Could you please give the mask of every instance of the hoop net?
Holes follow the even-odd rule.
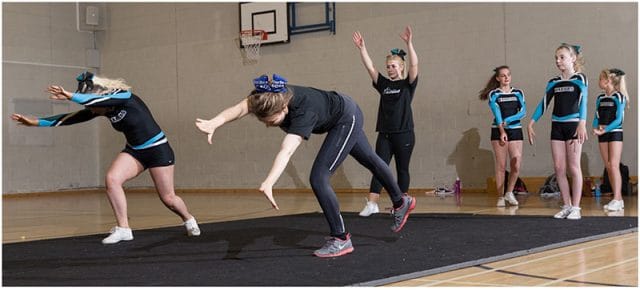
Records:
[[[260,48],[262,41],[267,39],[267,35],[264,30],[244,30],[240,32],[240,38],[243,55],[244,59],[249,62],[254,62],[260,59]]]

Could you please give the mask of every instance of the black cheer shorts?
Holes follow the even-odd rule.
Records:
[[[168,142],[150,148],[138,150],[133,149],[127,145],[122,151],[131,155],[143,165],[145,169],[150,168],[167,166],[174,165],[175,161],[174,153]]]
[[[598,139],[599,143],[604,143],[618,141],[622,142],[623,140],[623,132],[619,131],[615,131],[613,132],[609,132],[604,134],[600,136],[598,136]]]
[[[576,131],[578,126],[578,122],[552,122],[551,135],[551,140],[566,141],[577,139],[576,135]]]
[[[523,133],[522,128],[518,128],[514,129],[505,129],[505,133],[507,134],[507,140],[510,141],[519,141],[523,140]],[[491,131],[491,140],[494,141],[499,141],[500,139],[500,132],[499,128],[492,128]]]

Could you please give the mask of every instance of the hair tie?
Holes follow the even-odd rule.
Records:
[[[283,77],[274,73],[270,82],[268,75],[262,75],[252,81],[257,92],[261,93],[268,92],[281,93],[287,91],[286,85],[288,81]]]
[[[78,82],[78,87],[76,91],[77,92],[83,93],[87,91],[93,90],[94,86],[93,81],[94,74],[88,71],[85,71],[77,76],[76,79]]]
[[[509,66],[505,65],[500,65],[502,66],[495,67],[493,70],[493,72],[497,74],[497,72],[498,74],[500,70],[505,69],[510,69]]]
[[[621,70],[616,68],[613,68],[609,70],[609,72],[615,74],[617,76],[624,76],[626,73],[625,72]]]
[[[396,48],[395,48],[391,50],[391,54],[399,56],[403,61],[404,59],[404,55],[405,57],[406,53],[404,50]]]

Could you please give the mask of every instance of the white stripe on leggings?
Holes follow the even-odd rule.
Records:
[[[332,164],[329,169],[331,172],[338,161],[352,133],[353,129],[355,125],[355,116],[356,115],[352,116],[352,124],[349,133],[345,139],[344,143],[341,148],[336,158]]]

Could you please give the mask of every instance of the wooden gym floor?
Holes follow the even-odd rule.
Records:
[[[638,232],[598,240],[487,264],[395,283],[387,286],[463,286],[467,287],[496,286],[638,286]],[[8,195],[3,195],[3,244],[50,238],[105,233],[114,225],[114,216],[103,191],[91,189],[82,191],[65,191],[52,193]],[[214,222],[321,211],[313,195],[307,191],[276,191],[275,198],[281,210],[273,210],[266,199],[259,193],[194,190],[179,193],[199,223]],[[426,194],[422,191],[411,193],[418,198],[415,212],[428,213],[472,213],[506,215],[552,215],[559,211],[559,200],[543,200],[536,194],[518,196],[521,205],[517,207],[495,208],[495,196],[484,193],[464,193],[461,207],[457,207],[452,197],[442,198]],[[129,190],[127,194],[131,228],[140,229],[180,225],[181,220],[162,205],[156,194],[148,190]],[[365,193],[339,193],[338,197],[343,211],[359,212],[365,203]],[[602,205],[607,203],[611,197],[602,197],[599,201],[591,197],[583,197],[582,204],[582,216],[605,216]],[[624,216],[637,216],[638,201],[636,196],[625,196]],[[382,195],[381,208],[390,206],[388,198]],[[571,226],[571,221],[567,220],[567,226]]]

